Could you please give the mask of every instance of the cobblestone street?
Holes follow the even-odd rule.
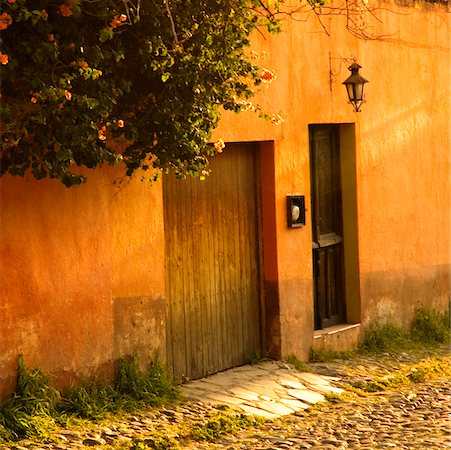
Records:
[[[283,449],[404,449],[440,449],[451,448],[451,380],[441,379],[421,386],[418,390],[375,395],[362,401],[345,401],[327,405],[309,412],[301,412],[278,421],[261,426],[256,434],[255,430],[242,432],[232,438],[225,438],[214,444],[196,444],[189,448],[210,449],[216,448],[268,450]]]
[[[51,435],[39,440],[24,439],[9,446],[0,444],[0,450],[67,450],[85,448],[108,450],[145,450],[149,449],[168,450],[246,449],[251,450],[314,449],[451,449],[451,379],[447,376],[435,376],[433,367],[446,368],[440,373],[449,373],[450,365],[449,348],[442,348],[439,353],[375,356],[362,359],[312,364],[313,373],[300,372],[289,366],[274,362],[234,369],[224,378],[222,374],[216,375],[207,383],[213,393],[203,392],[206,379],[194,382],[191,386],[203,397],[194,401],[183,401],[177,405],[164,408],[143,410],[94,423],[61,427]],[[204,430],[222,414],[230,414],[240,418],[238,399],[246,396],[248,408],[255,409],[259,406],[267,411],[280,412],[280,416],[267,420],[268,416],[258,424],[227,434],[220,434],[209,441],[192,436],[192,429]],[[420,374],[429,360],[440,366],[429,366],[430,374],[423,379],[392,386],[380,392],[370,392],[355,389],[356,383],[372,383],[376,380],[393,379],[400,373]],[[231,389],[223,379],[236,379],[240,373],[241,389]],[[274,390],[278,395],[278,399],[297,411],[293,413],[286,413],[274,399]],[[289,391],[298,396],[300,403],[295,404],[284,395]],[[266,379],[266,390],[262,389],[262,370],[267,371],[272,379]],[[223,407],[211,401],[216,397],[224,404],[228,402],[231,407]],[[285,386],[285,393],[278,388]],[[249,385],[249,378],[255,384]],[[276,378],[279,384],[274,388]],[[254,390],[249,391],[242,385]]]

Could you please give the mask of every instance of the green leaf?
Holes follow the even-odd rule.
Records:
[[[107,27],[100,30],[99,39],[99,41],[103,43],[104,42],[113,38],[113,29],[108,27]]]

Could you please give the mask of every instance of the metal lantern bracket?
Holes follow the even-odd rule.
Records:
[[[332,92],[332,85],[336,82],[337,78],[342,72],[342,68],[343,62],[347,66],[357,62],[357,58],[352,54],[349,58],[341,57],[333,57],[329,51],[329,73],[330,89]]]
[[[341,72],[343,63],[347,65],[349,70],[351,71],[351,75],[342,83],[346,86],[349,103],[353,105],[354,109],[354,112],[361,112],[360,106],[365,102],[364,95],[364,90],[365,84],[369,82],[359,74],[359,70],[361,67],[357,62],[356,57],[352,54],[350,58],[338,57],[333,57],[329,51],[329,63],[330,89],[332,93],[332,86],[338,76]],[[338,68],[334,67],[334,61],[339,61]]]

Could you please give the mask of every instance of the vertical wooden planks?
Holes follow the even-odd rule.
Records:
[[[168,360],[176,376],[188,379],[197,378],[245,363],[261,349],[260,235],[259,230],[259,189],[257,184],[256,149],[252,144],[229,144],[222,155],[212,158],[211,165],[212,174],[204,181],[194,179],[176,180],[174,176],[166,176],[164,182],[166,261]]]

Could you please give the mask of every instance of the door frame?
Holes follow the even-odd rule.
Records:
[[[351,123],[321,123],[316,124],[309,124],[309,137],[310,173],[311,177],[313,173],[312,166],[313,160],[311,151],[312,129],[324,127],[335,127],[337,136],[339,157],[338,161],[340,181],[343,248],[343,287],[345,310],[344,323],[353,324],[360,323],[361,313],[359,263],[358,234],[357,168],[358,158],[356,147],[355,124]],[[312,217],[312,235],[315,236],[316,230],[313,229],[313,215]],[[317,327],[317,320],[315,316],[315,330]],[[312,272],[313,281],[315,284],[315,277]],[[315,303],[315,285],[313,302]],[[314,214],[312,203],[312,215]],[[311,186],[314,181],[312,177]],[[313,196],[313,189],[310,194]]]

